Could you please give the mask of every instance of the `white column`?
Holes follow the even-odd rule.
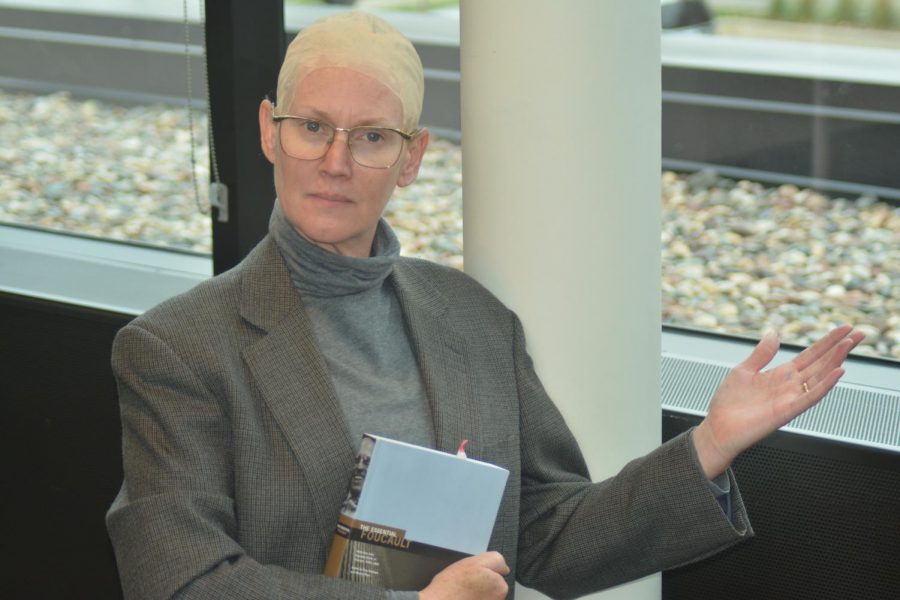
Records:
[[[659,391],[660,319],[660,8],[656,0],[461,0],[461,39],[465,270],[488,287],[521,316],[540,377],[579,440],[595,480],[612,476],[630,459],[659,445],[661,434]],[[608,599],[657,599],[661,596],[659,575],[593,597]],[[520,590],[518,599],[544,598],[533,591]]]

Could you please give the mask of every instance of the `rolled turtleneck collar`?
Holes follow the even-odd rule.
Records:
[[[305,239],[288,221],[281,210],[280,202],[276,199],[268,228],[285,261],[295,287],[303,294],[321,298],[355,294],[378,287],[391,273],[400,251],[399,241],[391,228],[384,219],[379,219],[370,257],[362,258],[339,255],[328,251]]]

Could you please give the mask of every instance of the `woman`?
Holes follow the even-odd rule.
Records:
[[[113,352],[123,421],[124,483],[107,519],[127,597],[504,599],[515,580],[555,596],[576,596],[708,555],[750,536],[752,531],[728,464],[742,451],[822,398],[842,374],[841,363],[862,335],[841,326],[788,364],[762,372],[777,350],[777,339],[767,336],[717,391],[703,424],[628,465],[614,479],[592,484],[576,442],[535,376],[518,319],[483,287],[461,273],[420,260],[400,258],[396,237],[380,216],[395,187],[414,182],[429,135],[417,127],[424,87],[421,64],[411,44],[395,28],[370,15],[352,11],[325,19],[303,30],[289,47],[279,77],[277,102],[262,101],[259,110],[262,152],[273,163],[277,198],[267,236],[239,266],[148,312],[120,331]],[[363,431],[450,451],[465,437],[469,456],[505,466],[511,473],[488,552],[450,565],[422,591],[388,591],[320,575],[354,462],[354,450]]]

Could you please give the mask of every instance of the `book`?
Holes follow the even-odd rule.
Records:
[[[420,590],[427,586],[435,574],[450,564],[462,558],[483,552],[487,549],[509,473],[506,469],[487,463],[466,458],[462,451],[456,455],[365,433],[350,481],[348,495],[342,506],[324,574],[354,581],[380,585],[391,590]]]

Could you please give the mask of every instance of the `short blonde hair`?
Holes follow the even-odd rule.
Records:
[[[421,60],[411,42],[396,28],[379,17],[360,11],[347,11],[321,19],[303,29],[289,45],[279,73],[277,105],[287,112],[298,82],[311,72],[320,68],[337,67],[348,68],[372,77],[390,88],[400,100],[403,113],[403,126],[408,132],[416,128],[421,114],[424,92],[424,76]]]

